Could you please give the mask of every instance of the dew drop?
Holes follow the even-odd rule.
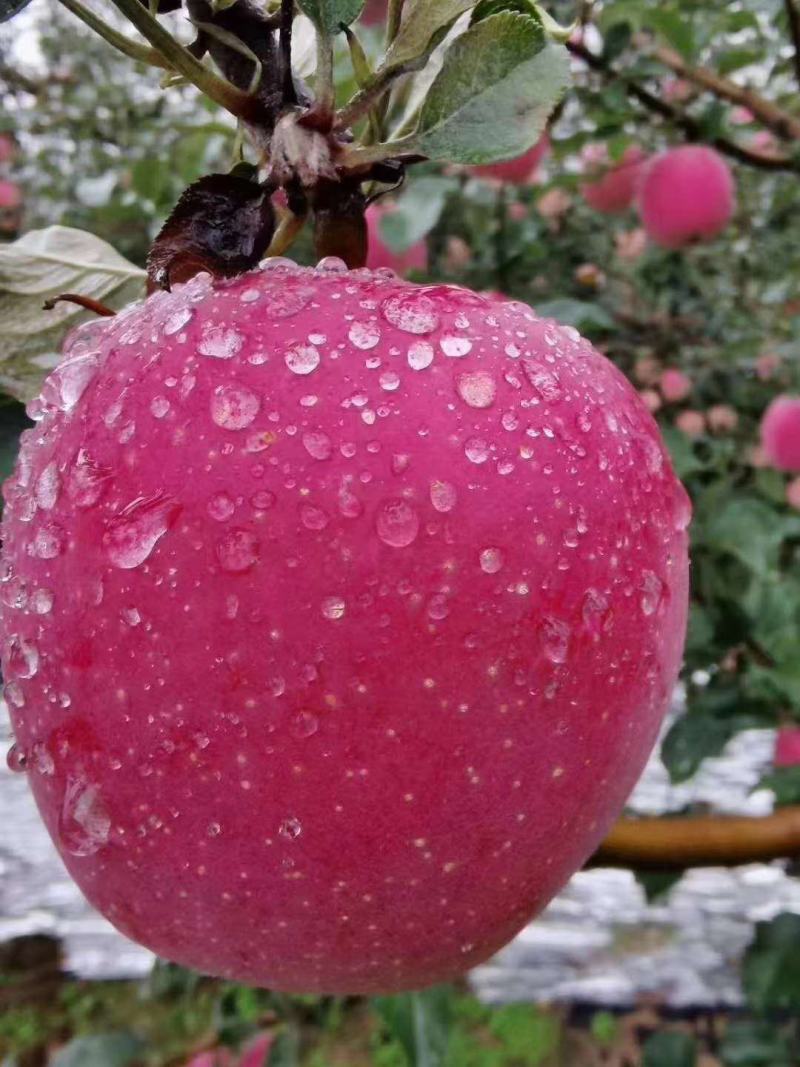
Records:
[[[170,314],[164,323],[163,329],[164,335],[171,336],[176,334],[189,324],[193,316],[194,312],[192,308],[187,307],[183,307]]]
[[[465,454],[469,461],[475,464],[482,464],[488,460],[490,452],[488,444],[485,440],[478,438],[471,438],[465,442]]]
[[[419,291],[413,290],[409,292],[397,292],[386,298],[381,307],[382,314],[391,325],[404,332],[419,335],[429,334],[438,328],[440,320],[433,300]]]
[[[320,355],[315,345],[297,345],[288,351],[284,357],[286,365],[292,373],[303,376],[311,374],[320,365]]]
[[[102,467],[93,461],[86,449],[80,449],[70,470],[67,479],[67,494],[75,505],[80,508],[88,508],[97,503],[109,485],[112,472],[110,468]]]
[[[74,409],[99,367],[99,361],[95,355],[78,355],[62,362],[47,379],[42,389],[41,400],[46,409],[53,409],[68,413]]]
[[[111,825],[111,821],[97,786],[85,780],[69,777],[67,781],[59,820],[58,835],[62,845],[67,852],[77,857],[93,855],[103,847],[108,841]]]
[[[342,483],[338,495],[338,504],[340,513],[345,517],[350,518],[358,518],[363,512],[363,505],[359,499],[350,489],[346,483]]]
[[[130,627],[137,627],[141,622],[141,615],[137,608],[133,606],[121,608],[120,615],[123,621]]]
[[[5,647],[5,667],[7,673],[21,679],[29,679],[35,676],[38,670],[40,656],[36,647],[19,636],[14,634],[7,639]]]
[[[395,548],[408,547],[416,538],[419,531],[419,518],[416,512],[405,500],[395,499],[384,503],[377,514],[376,523],[376,530],[379,537],[385,544]]]
[[[235,508],[235,503],[228,493],[222,491],[213,495],[210,499],[207,505],[207,510],[209,515],[216,520],[221,522],[226,521],[234,514]]]
[[[388,371],[381,374],[379,378],[380,387],[387,392],[391,392],[395,391],[399,388],[401,381],[400,376],[396,373],[392,371]]]
[[[302,824],[297,818],[291,817],[283,820],[280,825],[278,832],[283,839],[293,840],[300,836],[302,829]]]
[[[220,359],[230,359],[240,351],[244,342],[244,338],[232,328],[217,325],[215,326],[207,326],[204,330],[197,348],[200,354]]]
[[[6,760],[8,769],[13,773],[24,773],[28,768],[28,759],[22,748],[17,743],[13,743],[7,751]]]
[[[150,408],[151,412],[155,418],[162,419],[168,414],[171,409],[171,405],[168,399],[162,395],[158,395],[151,400]]]
[[[417,341],[412,343],[407,352],[407,360],[409,367],[413,370],[417,371],[425,369],[430,366],[434,358],[434,348],[430,343],[423,341]]]
[[[3,693],[8,703],[19,709],[25,705],[25,699],[22,687],[18,682],[11,680],[3,687]]]
[[[296,737],[303,739],[313,736],[317,731],[319,727],[319,722],[316,716],[312,712],[302,711],[294,718],[293,725],[293,732]]]
[[[348,335],[350,342],[356,347],[361,350],[370,350],[379,344],[381,336],[380,327],[374,323],[354,322],[351,326]]]
[[[471,408],[489,408],[493,403],[496,396],[496,383],[492,375],[484,371],[477,371],[463,374],[458,377],[456,384],[457,391],[462,400]]]
[[[545,656],[551,662],[555,664],[562,664],[567,661],[569,647],[570,633],[570,627],[564,621],[551,617],[545,617],[539,627],[539,636]]]
[[[303,433],[302,441],[305,448],[309,455],[314,459],[322,461],[330,459],[333,453],[333,445],[329,435],[321,431]]]
[[[449,334],[442,337],[439,343],[442,350],[445,355],[451,358],[462,358],[471,352],[473,345],[470,339],[459,335]]]
[[[455,505],[457,501],[457,491],[454,485],[448,482],[442,481],[433,481],[430,485],[430,497],[432,505],[438,512],[445,513],[450,511]]]
[[[641,593],[640,603],[642,612],[646,616],[652,616],[658,609],[662,602],[664,594],[664,586],[660,578],[652,570],[645,570],[642,575],[642,579],[640,587]]]
[[[309,504],[303,504],[300,508],[300,516],[303,526],[309,530],[320,531],[326,528],[329,524],[330,518],[327,512],[320,508]]]
[[[242,386],[230,384],[219,386],[215,389],[210,402],[211,417],[216,425],[227,430],[238,431],[250,426],[260,409],[260,401],[256,394]]]
[[[524,372],[529,382],[545,402],[551,403],[557,401],[561,395],[561,387],[557,376],[544,365],[533,360],[523,359],[522,364]]]
[[[257,492],[250,498],[250,502],[253,508],[262,511],[268,510],[274,506],[276,499],[275,494],[267,490],[262,490]]]
[[[31,607],[36,614],[45,615],[49,613],[52,609],[54,601],[53,593],[49,589],[43,588],[39,588],[33,594],[30,601]]]
[[[42,525],[35,534],[32,544],[32,551],[35,556],[42,559],[53,559],[62,553],[64,544],[63,535],[60,529],[54,524]]]
[[[336,596],[332,596],[324,599],[321,607],[322,614],[325,618],[333,621],[343,618],[346,610],[346,603],[344,599]]]
[[[489,547],[482,550],[479,557],[480,566],[483,571],[488,574],[494,574],[500,571],[503,566],[504,558],[502,551],[498,548],[494,547]]]
[[[148,498],[134,500],[108,524],[102,540],[108,556],[113,565],[122,569],[132,569],[138,567],[149,557],[157,543],[177,518],[181,507],[174,499],[161,494]]]
[[[431,619],[439,621],[444,619],[450,614],[450,607],[447,597],[443,594],[436,594],[430,598],[427,607],[427,614]]]
[[[222,569],[230,573],[244,573],[250,570],[257,562],[260,554],[260,543],[258,539],[251,531],[239,528],[228,531],[216,544],[216,555]]]
[[[584,596],[582,604],[582,618],[587,631],[595,638],[599,638],[605,628],[608,619],[609,609],[609,603],[607,597],[595,589],[589,588]]]
[[[409,468],[411,459],[410,455],[407,453],[396,453],[392,455],[391,468],[393,474],[398,475],[405,472]]]
[[[51,462],[40,472],[35,485],[35,499],[38,507],[44,510],[50,510],[56,505],[60,489],[60,479],[55,462]]]

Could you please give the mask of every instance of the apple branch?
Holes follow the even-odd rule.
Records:
[[[629,95],[647,110],[663,117],[683,132],[689,140],[705,140],[702,124],[681,109],[650,92],[636,80],[608,64],[602,57],[593,53],[581,43],[568,41],[566,46],[572,54],[583,61],[592,70],[609,80],[621,81]],[[800,172],[800,162],[787,156],[778,156],[749,149],[725,137],[719,136],[712,139],[711,143],[722,153],[747,165],[766,170]]]
[[[730,103],[747,108],[755,118],[779,137],[786,141],[800,140],[800,120],[752,90],[738,85],[729,79],[703,67],[695,67],[689,64],[675,51],[666,47],[657,47],[652,53],[653,57],[680,77]],[[787,6],[793,9],[796,17],[793,0],[786,0]]]
[[[800,806],[780,808],[766,817],[730,817],[722,816],[621,818],[589,861],[588,866],[628,867],[638,870],[682,870],[693,867],[714,866],[735,866],[800,856]]]
[[[793,46],[793,63],[796,81],[800,87],[800,11],[797,6],[796,0],[784,0],[788,24]]]

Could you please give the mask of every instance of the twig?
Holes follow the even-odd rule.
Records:
[[[282,68],[282,95],[284,105],[293,105],[297,103],[297,98],[292,69],[292,35],[294,15],[294,0],[282,0],[281,7],[281,20],[279,38],[280,61]]]
[[[117,312],[93,298],[79,294],[69,293],[62,293],[55,297],[45,300],[42,306],[43,310],[49,311],[54,309],[57,303],[62,302],[72,303],[84,309],[92,312],[100,316],[109,317],[113,317]]]
[[[793,63],[796,80],[800,86],[800,12],[797,7],[796,0],[784,0],[786,13],[793,46]]]
[[[734,866],[800,856],[800,807],[783,807],[766,817],[728,817],[724,816],[624,818],[620,819],[589,862],[591,866],[629,867],[640,870],[680,870],[703,866]]]
[[[115,29],[77,0],[60,0],[63,6],[75,15],[113,47],[122,53],[135,60],[170,72],[172,68],[162,55],[154,49],[138,43]]]
[[[703,139],[704,132],[700,123],[685,112],[652,93],[631,77],[607,64],[600,56],[594,54],[581,43],[568,41],[566,46],[571,53],[586,63],[589,68],[610,80],[620,80],[628,93],[648,110],[660,115],[677,127],[691,140]],[[710,141],[720,152],[745,164],[764,170],[800,172],[800,163],[791,157],[766,154],[747,148],[719,135]]]
[[[664,47],[658,47],[652,51],[652,56],[680,77],[712,93],[719,98],[748,109],[756,119],[784,140],[800,140],[800,120],[750,89],[742,87],[730,80],[706,68],[690,66],[675,50]],[[795,9],[792,0],[786,0],[787,5]]]

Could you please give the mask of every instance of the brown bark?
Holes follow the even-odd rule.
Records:
[[[638,870],[681,870],[693,867],[712,866],[734,866],[800,856],[800,806],[780,808],[766,817],[730,817],[726,816],[621,818],[589,862],[590,866],[628,867]]]

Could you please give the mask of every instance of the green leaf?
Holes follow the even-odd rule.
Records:
[[[772,1023],[758,1020],[749,1020],[737,1022],[731,1022],[727,1028],[720,1050],[722,1061],[726,1067],[792,1067],[793,1060],[786,1038],[780,1034]]]
[[[421,177],[409,185],[396,203],[396,208],[381,219],[380,232],[383,240],[394,252],[404,252],[426,236],[439,221],[447,199],[458,187],[457,180],[431,175]]]
[[[683,877],[683,871],[635,871],[634,874],[637,882],[642,886],[648,903],[652,902],[665,896]]]
[[[0,0],[0,23],[10,20],[14,16],[27,6],[30,0]]]
[[[417,131],[411,140],[416,150],[436,161],[474,164],[487,163],[519,156],[534,145],[545,128],[547,118],[569,83],[569,67],[566,49],[548,42],[540,24],[532,18],[505,12],[480,22],[454,41],[423,105]]]
[[[662,1032],[651,1035],[643,1046],[643,1067],[695,1067],[697,1060],[697,1052],[695,1042],[690,1035],[678,1032]]]
[[[765,575],[777,566],[780,546],[787,535],[800,531],[800,520],[794,519],[781,521],[774,509],[756,498],[738,494],[730,497],[714,514],[706,517],[703,535],[704,540],[719,551],[725,552],[738,559],[757,574]]]
[[[623,53],[630,43],[632,35],[632,28],[628,21],[617,22],[610,26],[604,38],[603,47],[603,60],[606,64],[611,63]]]
[[[669,731],[662,746],[661,757],[674,782],[684,781],[692,776],[705,758],[719,754],[731,737],[741,730],[764,725],[764,719],[759,713],[762,707],[754,702],[746,702],[738,686],[716,688],[711,686],[701,690],[689,690],[689,710],[675,722]]]
[[[72,304],[60,303],[51,311],[44,311],[41,306],[45,300],[69,291],[96,299],[117,309],[144,296],[145,273],[123,258],[107,243],[83,231],[54,225],[47,229],[31,231],[15,242],[0,246],[0,387],[18,399],[27,400],[36,395],[44,377],[59,362],[61,343],[67,331],[79,323],[96,317]]]
[[[373,1002],[387,1029],[403,1048],[412,1067],[440,1067],[444,1062],[452,1026],[453,994],[450,986],[437,986],[418,993],[410,993],[387,997],[378,997]]]
[[[610,1044],[614,1041],[619,1029],[616,1017],[611,1012],[604,1010],[599,1010],[594,1013],[591,1019],[590,1026],[590,1032],[595,1039],[602,1044]]]
[[[471,17],[471,24],[473,25],[493,15],[505,12],[518,13],[536,18],[537,14],[534,3],[530,0],[478,0]]]
[[[690,59],[694,52],[694,41],[691,21],[683,14],[660,7],[655,7],[647,14],[647,20],[652,28],[654,29],[685,58]]]
[[[561,298],[536,304],[536,310],[539,315],[546,318],[553,318],[566,325],[570,325],[582,332],[590,333],[594,331],[613,330],[614,322],[604,308],[594,303],[570,298]]]
[[[365,0],[298,0],[299,7],[315,25],[319,32],[328,37],[333,36],[338,33],[343,25],[348,26],[359,17],[364,7]]]
[[[769,922],[757,923],[755,937],[746,954],[743,965],[743,985],[748,1002],[752,1009],[760,1013],[775,1010],[800,1012],[800,915],[784,913]]]
[[[299,1063],[300,1044],[299,1035],[294,1026],[286,1026],[278,1035],[270,1048],[268,1059],[264,1067],[296,1067]]]
[[[756,788],[764,788],[772,790],[775,794],[775,801],[777,806],[800,804],[800,766],[777,767],[771,772],[763,777]]]
[[[143,1042],[133,1034],[122,1032],[83,1037],[74,1039],[61,1049],[50,1062],[51,1067],[127,1067],[140,1057],[144,1047]]]
[[[386,56],[385,66],[390,68],[403,67],[418,69],[435,46],[459,17],[474,6],[475,0],[438,0],[434,3],[429,0],[411,0],[405,6],[403,20],[399,31]]]

